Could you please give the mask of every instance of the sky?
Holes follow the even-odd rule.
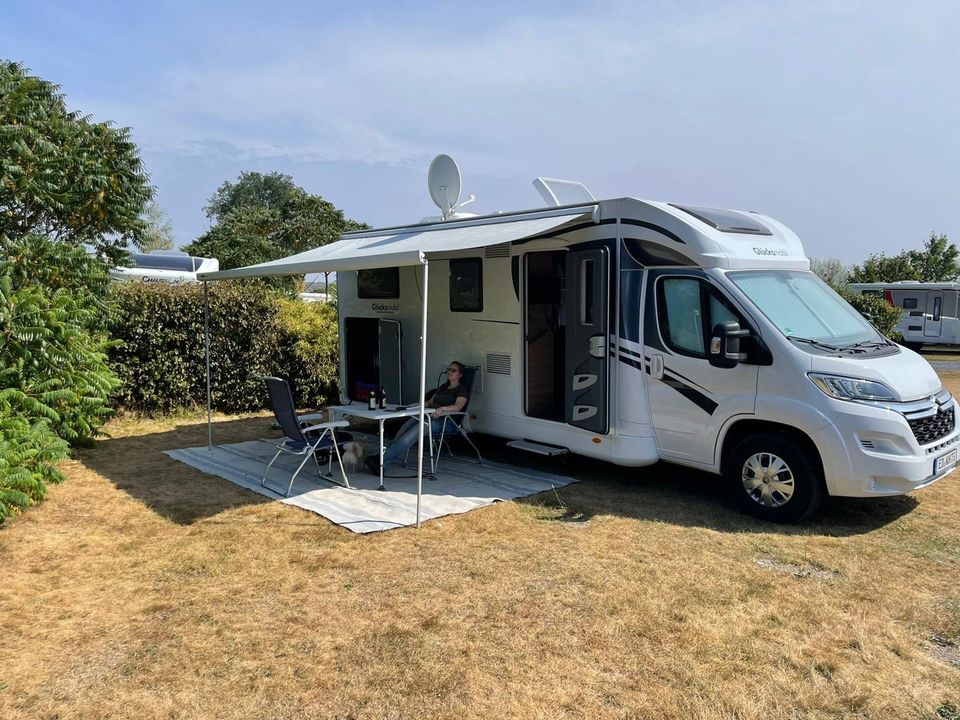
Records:
[[[419,2],[179,2],[154,3],[4,0],[0,34],[0,57],[21,62],[35,74],[62,86],[69,108],[132,129],[161,206],[170,217],[179,246],[192,241],[210,227],[202,209],[217,186],[244,171],[285,172],[300,186],[331,201],[350,217],[378,227],[410,223],[437,212],[427,192],[426,171],[436,153],[449,153],[460,165],[464,191],[478,197],[466,210],[484,213],[542,206],[531,180],[540,175],[581,181],[599,198],[622,196],[765,212],[798,233],[809,256],[859,263],[871,253],[919,248],[933,231],[960,243],[960,2],[859,0],[548,2],[423,3]]]

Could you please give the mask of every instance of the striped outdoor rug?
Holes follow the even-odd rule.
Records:
[[[416,473],[394,466],[387,469],[391,475],[408,474],[411,478],[385,478],[386,491],[377,490],[378,478],[361,470],[349,475],[351,490],[318,479],[315,464],[310,460],[297,478],[289,498],[260,484],[264,469],[275,452],[276,441],[258,440],[214,447],[209,451],[206,446],[165,451],[166,455],[209,474],[217,476],[268,497],[312,511],[354,532],[366,533],[413,525],[416,521]],[[573,478],[487,461],[482,465],[460,461],[445,456],[439,465],[437,480],[422,480],[421,521],[448,515],[463,513],[498,501],[531,495],[575,482]],[[285,491],[290,477],[303,458],[284,454],[271,467],[268,485]],[[334,476],[339,479],[339,469],[334,461]]]

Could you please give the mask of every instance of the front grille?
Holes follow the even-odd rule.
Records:
[[[955,427],[954,406],[946,410],[940,410],[934,415],[918,419],[907,420],[918,442],[922,446],[935,441],[949,434]]]

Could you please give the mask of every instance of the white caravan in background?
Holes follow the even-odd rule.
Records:
[[[904,345],[916,350],[926,344],[960,344],[960,328],[958,324],[958,297],[960,293],[960,283],[943,283],[908,281],[900,281],[891,283],[856,283],[849,286],[851,290],[864,294],[882,296],[893,306],[902,310],[901,320],[896,329],[904,336]]]
[[[954,400],[924,358],[887,340],[812,272],[797,235],[773,218],[753,212],[713,209],[624,197],[560,207],[458,219],[348,234],[341,241],[281,262],[362,259],[368,269],[338,273],[342,401],[361,400],[371,388],[386,387],[390,404],[418,402],[424,266],[374,267],[377,254],[407,244],[429,260],[427,367],[440,369],[453,359],[481,367],[469,408],[471,428],[545,455],[569,451],[625,466],[644,466],[663,460],[724,475],[745,509],[771,521],[794,521],[810,515],[825,495],[864,497],[899,495],[922,488],[953,472],[959,455]]]
[[[132,265],[112,267],[108,272],[114,280],[136,280],[152,282],[167,282],[172,283],[197,282],[197,274],[203,272],[216,272],[219,268],[219,261],[214,258],[193,257],[185,253],[157,251],[149,253],[129,253],[129,259]]]

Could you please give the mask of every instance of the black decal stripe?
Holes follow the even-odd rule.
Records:
[[[628,357],[622,355],[618,358],[620,362],[625,364],[641,371],[642,373],[644,370],[643,363]]]
[[[517,321],[504,321],[498,320],[486,319],[470,318],[474,322],[481,322],[501,324],[517,325],[521,324]]]
[[[665,375],[662,381],[675,390],[709,414],[713,414],[718,404],[699,391],[685,384],[679,380]]]
[[[652,230],[662,234],[668,237],[677,243],[686,244],[684,240],[674,233],[661,226],[645,221],[625,218],[621,220],[622,224],[637,226]]]
[[[674,369],[665,367],[664,370],[665,374],[670,374],[675,376],[681,380],[701,390],[706,392],[707,388],[704,387],[675,371]]]
[[[620,346],[620,352],[631,356],[637,358],[643,358],[643,354],[623,346]]]

